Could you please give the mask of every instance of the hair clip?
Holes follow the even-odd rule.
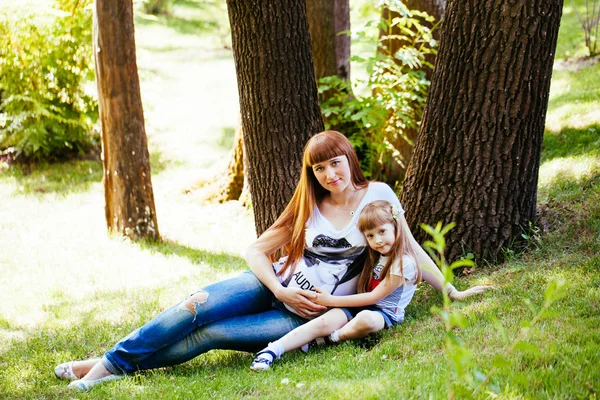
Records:
[[[399,219],[400,215],[400,211],[393,205],[392,204],[391,210],[391,214],[393,219],[397,221]]]

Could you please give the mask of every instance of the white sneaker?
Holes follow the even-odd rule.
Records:
[[[256,371],[265,371],[269,369],[272,365],[273,361],[277,358],[275,354],[271,351],[265,349],[257,354],[251,365],[250,369]]]

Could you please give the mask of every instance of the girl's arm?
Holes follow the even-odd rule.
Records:
[[[336,307],[356,307],[373,305],[382,299],[390,295],[394,290],[398,288],[402,281],[401,277],[397,275],[389,274],[373,291],[365,293],[343,296],[335,296],[326,292],[322,292],[317,287],[318,295],[314,302],[325,306]]]
[[[254,244],[249,247],[245,253],[244,257],[253,272],[262,283],[274,294],[276,298],[295,309],[302,317],[309,317],[321,313],[327,308],[312,301],[318,294],[311,291],[294,288],[287,288],[282,286],[274,272],[272,266],[269,256],[289,242],[290,238],[290,231],[285,227],[275,229],[270,228],[261,235]]]
[[[416,255],[417,259],[417,265],[424,266],[421,270],[423,279],[437,290],[442,292],[444,278],[440,270],[431,258],[426,252],[418,243],[414,238],[410,230],[403,214],[400,216],[401,222],[404,226],[404,231],[408,237],[410,244]],[[448,294],[451,300],[461,300],[472,295],[483,292],[492,286],[475,286],[463,291],[457,290],[453,285],[449,284],[448,287]]]

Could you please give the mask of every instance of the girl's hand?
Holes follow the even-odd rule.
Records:
[[[317,304],[319,304],[323,306],[332,306],[333,304],[331,303],[333,299],[333,296],[329,293],[320,289],[321,288],[314,288],[314,290],[316,290],[318,294],[314,300],[313,301]]]
[[[275,295],[278,299],[298,312],[299,315],[305,318],[311,317],[320,314],[328,308],[315,303],[314,301],[317,296],[317,294],[311,291],[294,288],[281,287]]]
[[[482,285],[480,286],[475,286],[465,290],[464,291],[460,291],[456,289],[453,290],[448,294],[451,300],[458,301],[462,300],[473,295],[482,293],[487,290],[494,286],[488,285]]]

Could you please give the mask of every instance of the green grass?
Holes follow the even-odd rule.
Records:
[[[211,177],[224,166],[238,117],[237,91],[231,51],[224,49],[210,22],[226,20],[214,3],[187,0],[175,2],[173,17],[149,18],[139,14],[136,18],[138,56],[160,232],[166,240],[159,244],[134,242],[106,235],[100,162],[85,160],[35,166],[0,166],[0,398],[15,399],[115,399],[263,398],[272,399],[323,398],[358,399],[445,398],[448,368],[444,353],[444,323],[430,312],[431,306],[441,306],[441,296],[426,284],[420,286],[403,324],[366,341],[288,354],[267,374],[256,374],[247,369],[253,356],[244,352],[213,351],[180,366],[140,373],[81,394],[70,392],[64,382],[55,380],[51,370],[60,362],[98,356],[125,335],[200,286],[232,276],[248,268],[238,254],[254,240],[253,214],[235,202],[208,206],[184,190],[200,178]],[[528,299],[537,309],[543,302],[545,289],[552,280],[563,279],[568,286],[567,295],[552,306],[549,315],[531,329],[528,341],[540,351],[518,351],[508,357],[508,366],[497,372],[480,398],[525,399],[594,399],[600,390],[600,202],[600,70],[599,64],[575,71],[561,67],[554,71],[542,158],[538,196],[539,232],[524,253],[507,252],[508,258],[504,265],[482,268],[457,282],[458,287],[492,283],[496,289],[456,306],[466,317],[470,325],[454,332],[472,352],[477,369],[488,372],[494,358],[508,347],[494,322],[498,319],[511,339],[519,335],[522,320],[531,319]],[[569,12],[566,2],[557,56],[577,53],[577,22]]]

